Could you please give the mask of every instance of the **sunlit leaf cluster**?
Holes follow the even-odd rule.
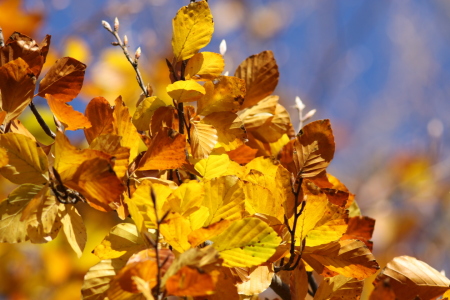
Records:
[[[78,257],[82,255],[87,238],[85,226],[76,206],[84,204],[103,212],[115,211],[122,221],[91,252],[101,260],[87,272],[81,292],[84,299],[160,299],[165,296],[178,296],[193,299],[243,299],[255,297],[270,286],[284,299],[305,299],[308,294],[315,299],[359,299],[365,279],[375,274],[379,268],[372,253],[372,236],[375,220],[362,216],[354,196],[338,179],[326,172],[336,150],[330,120],[320,120],[304,125],[296,135],[288,113],[273,93],[279,80],[278,67],[272,51],[266,51],[250,56],[240,64],[232,76],[223,75],[225,61],[221,54],[201,51],[210,41],[215,27],[207,1],[199,1],[181,8],[173,20],[173,60],[167,60],[167,74],[172,82],[165,90],[174,102],[169,106],[138,80],[144,94],[132,115],[120,96],[115,99],[93,98],[88,104],[84,113],[76,111],[68,103],[76,98],[82,87],[86,65],[70,57],[64,57],[55,62],[43,77],[39,78],[50,44],[50,35],[40,44],[20,33],[14,33],[0,50],[0,174],[18,186],[0,205],[0,242],[13,243],[26,242],[45,243],[54,239],[61,229]],[[372,299],[430,299],[444,293],[450,284],[448,279],[424,263],[404,256],[389,264],[376,281]],[[17,119],[28,105],[54,143],[43,145]],[[45,98],[53,115],[57,130],[53,133],[42,119],[33,103],[35,97]],[[66,130],[83,130],[88,146],[79,150],[66,135]],[[104,27],[117,37],[119,25],[117,20],[113,27],[104,21]],[[140,49],[132,59],[124,52],[137,71]],[[399,273],[419,268],[421,273]],[[408,293],[412,298],[402,298],[402,293]],[[317,287],[315,282],[320,276],[321,284]]]

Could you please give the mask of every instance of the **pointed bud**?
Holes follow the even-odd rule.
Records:
[[[127,35],[124,35],[124,41],[123,42],[126,47],[128,44],[128,40]]]
[[[229,76],[229,71],[226,71],[223,76]]]
[[[312,109],[314,110],[311,110],[304,116],[302,120],[305,121],[309,119],[314,116],[315,112],[316,114],[316,109]]]
[[[140,47],[136,50],[135,55],[135,59],[138,60],[140,58],[141,54],[141,48]]]
[[[114,31],[118,31],[119,27],[119,21],[117,17],[116,16],[114,23]]]
[[[224,56],[227,50],[227,47],[225,39],[223,39],[220,44],[219,49],[220,49],[220,53],[223,57]]]
[[[103,27],[107,30],[111,32],[112,32],[112,30],[110,24],[106,21],[103,20],[102,23]]]
[[[301,101],[300,97],[296,96],[295,100],[296,106],[297,109],[301,111],[305,108],[305,106],[303,102]]]

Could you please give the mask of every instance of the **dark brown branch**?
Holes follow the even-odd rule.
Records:
[[[311,288],[311,296],[314,296],[316,294],[318,287],[318,286],[313,276],[312,272],[307,272],[308,280],[308,282]]]
[[[56,134],[50,130],[50,129],[43,119],[42,117],[35,106],[33,102],[32,101],[29,105],[30,108],[39,124],[46,134],[52,138],[53,139],[57,138],[56,137]]]
[[[291,297],[290,288],[287,284],[283,282],[279,276],[275,275],[274,275],[271,282],[270,287],[276,294],[280,296],[282,300],[291,300]]]

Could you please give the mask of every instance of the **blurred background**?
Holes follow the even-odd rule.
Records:
[[[306,110],[317,109],[314,119],[330,118],[338,150],[328,171],[342,180],[356,196],[363,213],[377,220],[374,236],[374,254],[382,267],[396,255],[412,255],[436,268],[450,273],[450,241],[447,236],[450,225],[450,57],[450,2],[443,0],[316,1],[312,0],[287,1],[277,0],[209,0],[215,23],[215,31],[212,41],[204,50],[218,52],[220,42],[225,38],[228,48],[225,58],[226,69],[231,75],[243,59],[264,50],[273,50],[280,69],[280,79],[275,94],[280,95],[282,104],[290,111],[294,127],[298,129],[298,115],[293,107],[295,97],[299,96],[306,105]],[[188,4],[189,0],[0,0],[0,23],[6,40],[13,31],[20,31],[40,42],[46,34],[52,35],[52,43],[46,66],[47,70],[55,60],[65,56],[71,56],[87,64],[86,78],[81,94],[71,104],[81,112],[89,100],[96,96],[103,96],[112,102],[119,94],[132,109],[140,94],[133,70],[119,49],[112,46],[113,37],[100,25],[103,19],[113,24],[115,16],[120,20],[120,34],[128,36],[131,54],[140,46],[142,50],[140,68],[145,80],[153,86],[155,96],[165,97],[165,86],[170,83],[164,59],[171,58],[171,21],[180,7]],[[90,252],[104,237],[115,220],[113,213],[107,218],[104,214],[84,210],[88,230],[88,244],[80,261],[61,237],[46,245],[0,245],[0,299],[79,299],[79,291],[84,274],[97,260]],[[28,110],[20,118],[43,143],[47,139]],[[0,178],[2,200],[15,187]],[[69,136],[82,145],[84,137],[81,131]],[[48,118],[46,104],[39,99],[36,103]],[[372,285],[369,278],[366,295]]]

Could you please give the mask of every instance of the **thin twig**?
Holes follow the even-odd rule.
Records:
[[[30,108],[38,122],[41,127],[47,135],[54,139],[56,138],[56,134],[50,130],[50,129],[43,119],[42,117],[35,106],[33,102],[32,101],[29,105]]]
[[[111,33],[115,38],[117,42],[113,42],[113,45],[118,46],[120,46],[123,51],[124,54],[127,59],[133,67],[135,71],[137,81],[145,96],[149,98],[149,92],[145,85],[143,81],[142,76],[138,68],[138,59],[140,55],[135,55],[135,59],[132,59],[129,52],[128,51],[127,47],[127,43],[123,42],[119,35],[118,30],[118,26],[114,26],[114,29],[111,28],[107,22],[103,21],[103,25],[105,29]],[[140,52],[140,47],[139,50]]]

